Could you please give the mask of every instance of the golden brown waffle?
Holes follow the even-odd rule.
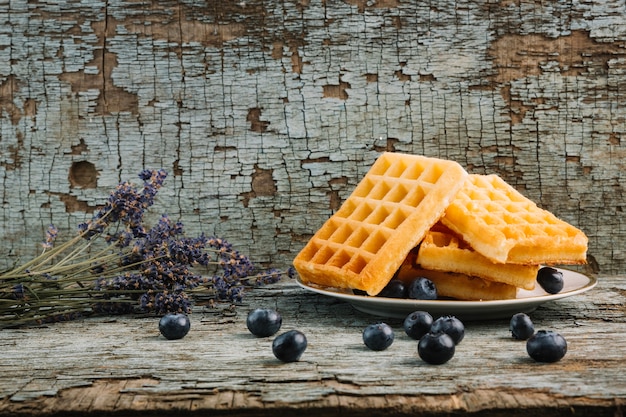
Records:
[[[485,280],[481,278],[458,273],[438,271],[423,269],[415,264],[415,254],[410,254],[397,273],[396,277],[407,284],[417,277],[425,277],[431,280],[435,285],[438,294],[438,298],[451,298],[459,300],[475,301],[482,300],[493,300],[512,299],[516,298],[517,292],[517,287],[503,283]]]
[[[370,295],[377,295],[390,280],[401,265],[409,251],[419,243],[427,232],[440,218],[463,184],[467,173],[457,162],[419,156],[395,153],[383,153],[377,160],[337,212],[326,221],[295,258],[293,263],[303,282],[333,287],[365,290]]]
[[[464,186],[450,205],[441,221],[446,226],[459,235],[475,250],[496,263],[536,264],[578,264],[586,262],[587,238],[583,232],[533,203],[496,175],[468,175]]]
[[[448,230],[439,227],[428,232],[420,245],[416,261],[423,269],[438,271],[458,273],[482,278],[489,281],[499,282],[530,290],[535,287],[537,273],[539,269],[539,265],[497,264],[475,251],[468,245]]]

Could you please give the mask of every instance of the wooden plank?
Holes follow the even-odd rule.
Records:
[[[1,330],[0,347],[3,353],[0,365],[0,415],[41,415],[74,412],[84,415],[155,415],[161,412],[185,412],[195,416],[209,411],[247,415],[306,415],[325,414],[376,415],[392,410],[399,415],[444,415],[459,411],[494,415],[522,415],[546,409],[557,415],[613,415],[626,405],[626,340],[621,336],[626,329],[626,276],[600,276],[598,287],[585,294],[544,304],[531,314],[536,327],[559,331],[568,341],[568,353],[562,361],[552,364],[535,363],[525,352],[525,343],[511,339],[507,320],[466,322],[466,334],[451,362],[440,366],[427,365],[418,358],[415,342],[402,333],[401,320],[388,320],[397,334],[394,343],[387,351],[371,352],[361,343],[362,328],[380,319],[358,312],[345,302],[307,292],[290,281],[249,292],[244,304],[237,307],[235,316],[197,306],[192,316],[192,331],[182,340],[168,341],[158,334],[158,317],[136,317],[94,318],[30,328]],[[244,327],[248,309],[263,306],[275,307],[283,314],[283,331],[295,328],[306,333],[310,345],[299,363],[284,364],[272,357],[271,338],[255,338]]]

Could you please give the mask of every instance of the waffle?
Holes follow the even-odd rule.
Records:
[[[370,295],[376,295],[383,289],[397,271],[411,249],[419,243],[427,232],[440,218],[463,184],[467,173],[460,165],[452,161],[395,153],[382,153],[337,212],[330,217],[308,242],[296,257],[293,263],[303,282],[333,287],[364,290]]]
[[[539,264],[580,264],[586,262],[587,238],[583,232],[558,218],[551,213],[540,208],[496,175],[474,175],[468,176],[463,187],[446,211],[442,223],[460,236],[475,250],[496,263]]]
[[[415,262],[415,254],[410,254],[397,273],[396,278],[408,284],[414,279],[418,277],[425,277],[431,280],[437,288],[438,298],[451,298],[459,300],[476,301],[511,299],[516,298],[517,292],[517,287],[505,283],[490,281],[477,277],[459,273],[429,270],[421,268]]]
[[[489,281],[500,282],[529,290],[534,289],[539,265],[497,264],[475,251],[461,239],[445,228],[439,227],[428,232],[420,245],[416,262],[422,267],[429,270],[458,273],[482,278]]]

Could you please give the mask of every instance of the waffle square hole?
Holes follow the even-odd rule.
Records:
[[[481,190],[471,190],[467,193],[470,200],[479,201],[484,200],[488,200],[488,196]]]
[[[387,194],[385,200],[391,202],[397,203],[403,201],[406,197],[409,192],[409,190],[405,185],[401,184],[396,184]]]
[[[373,211],[371,215],[367,218],[367,222],[374,225],[381,225],[390,214],[391,213],[389,209],[383,206],[380,206]]]
[[[559,219],[553,216],[547,216],[547,217],[543,219],[543,221],[549,224],[555,225],[560,223]]]
[[[344,250],[340,250],[328,261],[328,265],[334,267],[341,269],[342,268],[349,263],[352,258],[350,254],[346,251]]]
[[[334,217],[346,218],[350,217],[353,212],[358,208],[358,204],[354,199],[348,198],[341,206],[339,210],[335,213]]]
[[[425,184],[419,184],[419,185],[409,190],[409,194],[405,197],[404,202],[407,205],[413,207],[417,207],[426,195],[430,191]]]
[[[502,223],[502,219],[497,216],[488,214],[483,217],[484,221],[487,225],[497,225]]]
[[[532,204],[525,196],[515,190],[510,190],[507,192],[507,196],[511,201],[516,202],[521,202],[527,204]]]
[[[372,189],[369,195],[372,199],[381,200],[389,193],[390,189],[391,189],[389,185],[385,183],[379,183]]]
[[[369,233],[363,228],[359,228],[353,232],[349,238],[345,241],[346,245],[357,248],[361,247],[361,246],[365,240],[369,237]]]
[[[363,257],[359,255],[357,255],[346,265],[346,269],[347,269],[356,274],[360,274],[363,269],[367,266],[368,262],[368,260]]]
[[[437,182],[441,176],[442,172],[439,168],[435,166],[431,166],[430,169],[424,170],[420,176],[419,181],[423,182],[427,182],[433,184]]]
[[[516,215],[505,213],[502,215],[502,219],[504,223],[514,225],[514,224],[518,224],[523,222],[523,219],[518,215]]]
[[[383,226],[391,229],[395,229],[399,227],[406,219],[410,214],[406,213],[402,210],[396,209],[388,216],[382,224]]]
[[[391,164],[385,173],[386,176],[390,177],[399,178],[405,171],[407,167],[405,163],[403,161],[399,160],[395,161],[392,165]]]
[[[353,220],[361,222],[363,221],[372,213],[373,209],[369,204],[360,204],[349,217],[352,221]]]
[[[480,188],[487,189],[500,188],[501,184],[498,176],[478,176],[474,178],[473,184]]]
[[[312,240],[303,250],[299,256],[300,256],[303,261],[307,262],[311,262],[318,254],[320,249],[320,245],[316,244],[314,240]]]
[[[380,231],[375,231],[377,232],[372,233],[363,246],[363,249],[371,253],[377,253],[386,242],[388,237]]]
[[[438,247],[449,247],[452,240],[452,238],[450,235],[442,233],[431,233],[433,244]]]
[[[509,225],[502,228],[501,231],[505,236],[508,239],[518,239],[522,237],[523,237],[523,231],[524,230],[520,229],[519,225]]]
[[[357,186],[353,192],[353,195],[357,197],[367,197],[371,192],[374,187],[375,187],[376,183],[371,180],[373,179],[365,177]]]
[[[418,163],[414,163],[414,164],[408,167],[407,168],[402,175],[402,178],[412,180],[417,180],[424,171],[424,166]]]
[[[520,216],[521,221],[526,222],[532,224],[543,224],[544,220],[541,216],[537,216],[536,213],[521,212],[523,213],[519,213],[519,218]]]
[[[389,156],[381,156],[372,166],[369,171],[369,174],[376,175],[383,175],[388,170],[391,165],[393,161],[390,160]]]
[[[481,202],[473,200],[466,200],[465,203],[466,211],[471,213],[474,212],[479,213],[484,212],[489,210],[481,203]]]
[[[329,240],[333,241],[332,242],[341,244],[347,241],[353,233],[354,229],[350,224],[344,223],[330,236]]]
[[[506,204],[504,207],[508,212],[513,213],[519,213],[527,211],[525,207],[523,205],[511,203],[512,204]]]
[[[319,248],[312,258],[311,261],[316,264],[323,265],[327,264],[330,259],[333,255],[334,253],[335,252],[326,246]]]
[[[324,240],[328,240],[333,234],[341,224],[341,222],[338,222],[333,219],[331,219],[325,223],[319,230],[316,235],[317,238]]]
[[[533,225],[527,225],[523,227],[523,232],[525,237],[533,236],[538,235],[548,235],[542,230],[537,228]]]
[[[494,190],[489,193],[489,198],[493,201],[510,201],[511,197],[510,193],[505,192],[498,190]]]

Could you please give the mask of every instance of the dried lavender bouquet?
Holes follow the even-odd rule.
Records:
[[[29,323],[40,323],[72,319],[90,314],[115,314],[136,312],[158,314],[173,312],[190,313],[195,298],[199,297],[236,303],[241,301],[244,288],[278,281],[283,274],[292,275],[292,269],[282,272],[274,269],[258,272],[250,259],[237,251],[224,239],[202,235],[193,238],[185,237],[182,223],[171,221],[168,216],[162,215],[156,224],[147,228],[143,217],[154,201],[167,176],[165,170],[145,170],[138,174],[144,185],[138,187],[129,182],[121,182],[111,194],[103,207],[88,221],[79,225],[77,235],[62,244],[56,244],[58,230],[51,225],[46,234],[41,255],[0,274],[0,328],[11,327]],[[205,273],[196,272],[200,266]]]

